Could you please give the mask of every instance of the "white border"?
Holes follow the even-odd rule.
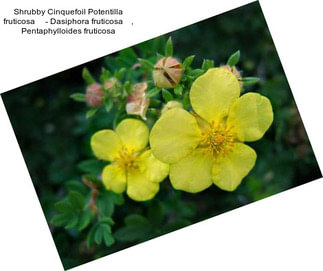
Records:
[[[78,267],[73,270],[265,270],[323,270],[321,251],[323,241],[322,228],[323,184],[321,179],[172,233]],[[96,37],[90,39],[74,38],[43,39],[21,37],[1,25],[1,91],[5,91],[81,63],[200,20],[239,6],[250,1],[211,1],[185,2],[164,0],[160,2],[148,1],[90,1],[56,1],[50,3],[54,6],[95,6],[102,7],[121,6],[128,11],[128,19],[135,21],[133,29],[124,28],[116,39]],[[0,234],[2,256],[0,263],[0,270],[63,270],[63,269],[23,159],[2,102],[0,102],[0,163],[1,167],[0,174],[1,185],[0,210],[1,217]],[[262,0],[260,2],[311,142],[321,168],[323,164],[323,133],[321,117],[323,115],[321,81],[322,50],[323,44],[320,33],[323,25],[320,6],[320,1],[282,1]],[[51,5],[40,1],[12,1],[1,3],[1,19],[6,16],[13,6],[38,7]]]

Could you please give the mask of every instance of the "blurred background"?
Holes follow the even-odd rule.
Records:
[[[238,68],[243,70],[243,76],[257,76],[261,78],[260,84],[249,87],[244,91],[256,91],[268,97],[272,102],[275,121],[262,140],[250,144],[256,151],[258,155],[256,166],[235,192],[225,192],[214,186],[198,194],[191,194],[170,189],[169,180],[164,181],[157,197],[150,203],[137,203],[124,196],[125,203],[121,206],[117,206],[113,217],[115,224],[113,232],[124,226],[123,218],[132,213],[140,214],[147,217],[156,215],[154,219],[159,221],[152,230],[146,232],[139,238],[126,239],[121,237],[112,247],[102,245],[88,248],[85,243],[86,234],[54,227],[49,223],[53,237],[64,266],[67,269],[133,245],[137,243],[222,213],[321,177],[321,174],[282,67],[258,2],[256,2],[167,34],[157,39],[144,42],[133,47],[139,57],[146,57],[159,51],[158,45],[171,35],[174,45],[174,55],[181,60],[190,55],[196,55],[192,67],[200,67],[204,58],[213,59],[216,65],[225,64],[229,56],[239,49],[241,56]],[[2,94],[5,105],[48,223],[55,213],[54,203],[64,197],[66,193],[65,182],[72,180],[79,180],[82,173],[79,162],[93,157],[89,144],[89,137],[99,129],[112,127],[112,120],[108,114],[102,112],[90,119],[85,119],[85,112],[89,109],[82,103],[78,103],[69,98],[72,93],[85,91],[86,86],[81,75],[84,65],[96,76],[100,74],[102,65],[112,70],[117,61],[119,53],[95,60]]]

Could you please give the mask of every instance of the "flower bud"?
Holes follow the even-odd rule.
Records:
[[[128,97],[128,102],[126,106],[126,110],[127,114],[138,115],[142,117],[142,119],[146,120],[146,112],[148,108],[150,101],[150,99],[146,98],[146,93],[148,86],[146,82],[142,82],[144,83],[139,83],[134,85],[131,93]]]
[[[94,108],[99,107],[102,105],[102,101],[104,97],[104,93],[101,88],[101,85],[97,83],[96,83],[89,85],[86,90],[86,100],[89,105]]]
[[[117,79],[112,77],[113,78],[111,78],[107,81],[104,83],[104,88],[108,90],[108,91],[112,91],[115,90],[116,86],[117,88],[118,81]]]
[[[153,79],[155,84],[158,88],[174,88],[179,83],[182,76],[182,64],[178,62],[175,58],[171,57],[164,57],[157,62],[154,67],[153,75]]]
[[[169,110],[175,108],[183,108],[183,107],[182,103],[181,103],[177,101],[169,101],[163,108],[161,112],[161,114],[163,114]]]

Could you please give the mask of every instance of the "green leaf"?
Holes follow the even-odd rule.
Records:
[[[109,224],[105,223],[101,223],[99,226],[101,229],[103,233],[107,233],[111,234],[112,230],[111,232],[111,226]]]
[[[102,68],[102,69],[100,77],[100,82],[103,84],[110,79],[111,75],[112,76],[110,72],[103,67]]]
[[[94,236],[94,240],[98,245],[101,244],[104,239],[105,242],[105,238],[107,240],[106,245],[109,246],[112,244],[113,244],[114,240],[112,236],[111,235],[111,226],[108,224],[98,224],[97,226],[93,238]]]
[[[60,227],[67,224],[70,218],[70,215],[68,214],[62,214],[58,215],[52,218],[51,223],[56,227]]]
[[[95,115],[98,110],[98,108],[94,108],[89,110],[88,110],[86,114],[86,117],[87,119],[90,118]]]
[[[100,223],[106,223],[104,224],[114,225],[115,223],[111,217],[103,217],[102,219],[101,217]]]
[[[195,55],[191,55],[191,56],[185,58],[184,62],[183,63],[183,68],[185,71],[188,67],[189,68],[195,57]]]
[[[123,87],[128,94],[130,94],[132,89],[131,86],[131,82],[130,81],[126,81],[123,86]]]
[[[191,75],[194,77],[198,77],[202,75],[205,71],[201,69],[195,69],[191,71],[190,74]]]
[[[154,98],[155,99],[151,99],[150,102],[150,108],[148,110],[156,109],[157,106],[158,108],[161,103],[162,102],[158,99]],[[151,108],[154,107],[156,108]]]
[[[89,160],[85,160],[79,163],[78,162],[77,168],[82,171],[86,173],[90,173],[95,175],[100,174],[102,170],[105,165],[105,163],[98,161],[100,160],[94,159],[87,159]]]
[[[259,82],[260,80],[260,78],[256,77],[245,77],[243,78],[242,79],[243,85],[246,86],[253,85]]]
[[[179,85],[175,87],[174,90],[175,95],[180,96],[182,95],[183,91],[183,87],[180,85]]]
[[[99,245],[100,244],[101,244],[103,237],[103,231],[101,227],[99,225],[96,230],[94,235],[94,239],[95,243]]]
[[[124,199],[122,194],[117,194],[111,191],[109,191],[110,193],[111,198],[114,204],[117,205],[122,205],[124,203]]]
[[[152,88],[154,89],[149,90],[146,95],[147,98],[150,98],[155,96],[158,95],[161,89],[157,88]]]
[[[113,236],[109,233],[108,232],[104,232],[103,235],[104,241],[106,246],[110,246],[114,244],[115,240]]]
[[[141,64],[143,69],[149,71],[147,72],[151,72],[154,68],[153,62],[152,64],[150,61],[149,61],[145,59],[138,58],[139,63]]]
[[[93,226],[92,226],[88,234],[87,233],[86,242],[89,249],[92,245],[94,240],[94,236],[98,225],[96,224]]]
[[[173,46],[172,39],[170,36],[166,43],[165,50],[165,55],[166,57],[173,56]]]
[[[203,62],[202,66],[202,70],[206,71],[211,68],[214,67],[214,61],[209,59],[204,59]]]
[[[76,215],[72,215],[69,220],[65,227],[65,229],[71,229],[75,227],[76,227],[76,226],[78,223],[78,217]]]
[[[98,196],[96,202],[99,212],[100,215],[105,217],[109,217],[113,214],[114,210],[114,206],[113,201],[109,193],[104,192],[104,193],[101,192]]]
[[[173,101],[173,97],[172,95],[168,90],[164,89],[162,89],[162,93],[163,99],[167,102],[171,101],[172,99]]]
[[[100,186],[102,183],[102,181],[98,179],[98,176],[94,174],[86,174],[82,175],[82,177],[83,178]]]
[[[82,195],[86,195],[87,194],[89,190],[88,189],[82,182],[78,181],[72,181],[74,180],[70,181],[69,181],[65,183],[65,185],[68,191],[76,191],[82,194]]]
[[[157,61],[163,58],[164,56],[158,53],[156,53],[157,59]]]
[[[228,62],[227,60],[227,65],[229,65],[231,67],[235,66],[239,61],[240,57],[240,52],[239,50],[237,51],[229,57]]]
[[[60,201],[55,203],[54,205],[56,210],[60,213],[72,213],[73,210],[71,204],[66,200],[62,200]]]
[[[111,111],[113,107],[113,103],[112,99],[108,99],[105,104],[105,108],[107,112],[110,112]]]
[[[81,102],[85,102],[86,100],[86,95],[82,93],[75,93],[71,95],[70,94],[70,99],[71,97],[74,101]]]
[[[81,213],[78,224],[78,230],[81,231],[87,227],[90,223],[92,218],[92,215],[90,211],[85,211]]]
[[[85,80],[88,85],[90,85],[96,83],[95,79],[92,76],[89,71],[86,67],[84,67],[82,72],[82,76],[84,80]]]
[[[120,69],[116,72],[115,76],[118,80],[122,80],[123,77],[126,71],[126,68],[122,68]]]
[[[82,210],[84,208],[85,202],[84,197],[78,192],[74,191],[70,191],[69,195],[68,196],[69,201],[73,207],[74,209],[78,210]]]

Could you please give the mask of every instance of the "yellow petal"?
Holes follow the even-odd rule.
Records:
[[[189,155],[178,162],[174,164],[170,165],[170,180],[174,188],[188,192],[192,193],[196,193],[206,189],[212,184],[212,166],[214,162],[211,158],[210,154],[207,153],[205,149],[197,148]]]
[[[126,148],[136,151],[139,151],[145,148],[148,142],[149,132],[148,128],[145,124],[145,123],[139,120],[133,119],[126,119],[121,122],[120,122],[116,128],[116,132],[120,137],[122,142]]]
[[[116,165],[108,165],[103,169],[102,176],[102,180],[107,190],[111,190],[116,193],[121,193],[125,191],[126,185],[126,178],[125,171]]]
[[[174,163],[181,159],[193,151],[199,143],[201,137],[201,133],[195,118],[189,113],[183,109],[175,108],[164,113],[152,128],[150,136],[150,146],[155,157],[165,163]]]
[[[91,138],[91,147],[95,155],[100,159],[104,160],[113,161],[117,157],[118,153],[122,148],[122,144],[120,139],[118,135],[112,130],[104,129],[106,130],[101,130],[95,133]]]
[[[212,172],[212,178],[214,183],[220,188],[224,190],[231,191],[235,190],[242,180],[248,173],[254,167],[257,155],[255,151],[250,147],[244,144],[240,143],[235,143],[232,152],[230,152],[224,157],[219,157],[216,161],[213,167]]]
[[[240,94],[240,88],[239,83],[236,77],[229,71],[223,68],[211,68],[204,74],[196,79],[193,83],[190,92],[190,99],[192,106],[196,113],[209,122],[213,121],[217,122],[223,117],[227,115],[230,107],[239,96]]]
[[[160,161],[156,158],[154,156],[150,150],[143,152],[140,157],[140,161],[142,168],[142,169],[149,181],[154,182],[160,182],[164,180],[167,176],[169,172],[169,165]]]
[[[270,126],[273,120],[273,113],[271,104],[269,99],[259,94],[255,93],[247,93],[239,98],[233,105],[230,110],[227,122],[228,127],[233,126],[233,130],[237,135],[238,139],[242,141],[254,141],[260,139],[264,134]]]
[[[151,199],[158,193],[159,189],[159,183],[149,181],[145,174],[146,173],[143,173],[138,170],[132,170],[128,172],[127,179],[127,193],[130,198],[137,201],[145,201]]]

